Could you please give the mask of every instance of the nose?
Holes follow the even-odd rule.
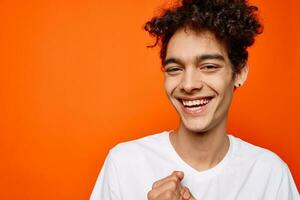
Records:
[[[191,93],[194,91],[199,90],[203,87],[203,83],[202,78],[200,73],[197,73],[197,69],[190,68],[186,68],[186,69],[182,77],[180,84],[180,89],[187,93]]]

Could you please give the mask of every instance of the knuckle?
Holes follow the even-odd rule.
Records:
[[[185,187],[185,190],[190,193],[190,192],[189,188]]]
[[[171,181],[169,182],[170,188],[170,189],[175,190],[177,187],[177,182],[175,181]]]
[[[153,200],[155,196],[154,197],[154,193],[152,189],[151,192],[150,190],[147,194],[147,199],[149,200]]]
[[[174,196],[172,191],[166,191],[165,196],[166,199],[169,200],[173,199],[173,195]]]
[[[173,176],[172,174],[171,179],[175,181],[179,181],[179,180],[178,176],[174,175]]]
[[[159,181],[155,181],[152,186],[152,189],[157,187],[159,183]]]

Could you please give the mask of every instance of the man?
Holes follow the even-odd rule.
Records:
[[[145,30],[155,37],[161,46],[160,56],[162,61],[164,76],[164,87],[170,101],[180,116],[180,125],[175,131],[167,131],[133,141],[119,144],[111,150],[101,171],[91,197],[94,200],[139,200],[143,199],[154,200],[179,200],[183,199],[212,200],[218,199],[227,200],[247,200],[266,199],[295,200],[299,199],[299,194],[287,165],[275,154],[265,149],[253,145],[226,133],[228,113],[234,91],[243,85],[246,80],[248,71],[247,62],[248,55],[247,48],[253,44],[255,36],[261,32],[262,27],[256,16],[257,7],[248,5],[246,0],[183,0],[179,6],[166,10],[160,17],[156,17],[145,24]]]

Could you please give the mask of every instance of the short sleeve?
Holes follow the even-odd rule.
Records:
[[[285,163],[284,166],[282,177],[279,188],[276,200],[300,200],[299,192],[298,191],[295,183],[293,179],[290,171],[287,165]]]
[[[107,157],[102,168],[98,177],[92,193],[90,199],[91,200],[121,200],[121,198],[119,188],[118,178],[116,168],[114,164],[112,156],[110,151]]]

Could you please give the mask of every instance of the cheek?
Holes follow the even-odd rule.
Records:
[[[223,80],[217,79],[212,79],[208,81],[206,81],[206,83],[216,94],[224,96],[223,95],[226,93],[231,90],[231,83]]]
[[[176,78],[165,77],[164,81],[164,85],[165,91],[169,94],[173,92],[177,87],[178,86],[178,82]]]
[[[232,90],[233,92],[234,84],[231,75],[228,73],[221,73],[215,76],[207,77],[205,81],[206,81],[207,85],[209,85],[214,91],[220,95],[225,94]]]

